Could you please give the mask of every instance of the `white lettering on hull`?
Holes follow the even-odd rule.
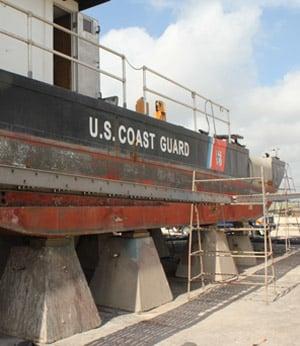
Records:
[[[172,138],[163,136],[160,139],[160,148],[162,152],[168,152],[166,153],[182,156],[189,157],[190,152],[190,148],[188,142],[180,140],[175,139],[177,138]]]
[[[157,134],[149,131],[139,129],[135,129],[131,126],[119,125],[117,129],[116,133],[118,141],[121,145],[126,145],[133,146],[141,148],[148,150],[155,150],[156,146],[156,142]],[[190,153],[190,146],[188,142],[172,137],[160,136],[157,144],[160,151],[172,155],[187,157],[189,157]],[[107,141],[116,141],[116,137],[114,135],[113,127],[110,121],[104,121],[103,126],[103,131],[101,132],[99,119],[95,117],[89,117],[89,133],[92,138],[98,138],[101,140],[103,139]]]

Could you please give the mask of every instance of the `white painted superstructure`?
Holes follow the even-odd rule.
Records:
[[[51,84],[55,84],[60,85],[55,82],[55,59],[52,50],[55,50],[55,29],[51,23],[55,23],[57,16],[62,15],[66,13],[70,15],[70,27],[68,29],[97,44],[99,40],[99,27],[97,21],[84,15],[79,12],[78,2],[71,0],[10,0],[6,2],[23,10],[23,12],[5,4],[6,1],[0,2],[0,30],[17,36],[19,39],[0,33],[0,68],[11,72]],[[71,63],[71,82],[68,88],[83,94],[94,97],[100,97],[99,73],[96,72],[82,66],[77,66]],[[99,48],[88,42],[83,41],[73,36],[71,39],[71,50],[69,56],[75,59],[78,58],[85,63],[99,69]],[[89,33],[83,25],[85,23],[91,23],[91,30]],[[60,44],[63,50],[64,40],[68,44],[66,37],[60,38]],[[31,45],[27,42],[31,40],[36,43]],[[63,73],[63,67],[60,67],[59,74]],[[38,47],[35,44],[40,45],[47,50]],[[33,16],[27,15],[32,12]]]
[[[49,83],[53,84],[53,55],[33,46],[32,51],[32,64],[29,60],[29,50],[27,44],[6,36],[0,34],[0,65],[2,69],[22,75],[26,76],[30,76],[30,70],[32,70],[32,78]],[[31,37],[31,39],[53,50],[53,28],[47,24],[37,20],[35,18],[29,19],[26,14],[21,13],[10,7],[0,3],[0,24],[2,29],[27,39]],[[53,22],[53,0],[10,0],[10,3],[20,6],[26,10],[31,12],[49,21]],[[76,2],[71,0],[66,1],[56,0],[55,3],[71,10],[78,10],[78,6]],[[31,33],[29,21],[32,20],[32,31]]]

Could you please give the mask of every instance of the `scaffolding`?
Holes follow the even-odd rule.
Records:
[[[239,201],[238,196],[233,196],[231,204],[240,205],[261,205],[263,217],[263,242],[264,244],[263,251],[229,251],[221,251],[216,249],[215,251],[208,251],[202,248],[201,237],[201,233],[207,229],[200,227],[199,213],[196,204],[192,202],[191,207],[189,241],[188,254],[188,297],[190,297],[191,283],[201,278],[202,284],[205,278],[220,275],[229,276],[231,279],[221,281],[225,283],[261,286],[265,288],[265,302],[269,303],[269,287],[272,283],[274,287],[274,292],[276,292],[276,279],[273,254],[273,250],[271,236],[271,229],[268,216],[268,206],[269,200],[266,191],[265,184],[264,171],[261,167],[261,177],[233,178],[199,180],[196,179],[196,172],[193,173],[193,191],[197,191],[200,183],[219,183],[231,181],[257,181],[261,186],[261,194],[256,195],[254,200],[251,195],[245,196]],[[228,273],[204,272],[204,256],[243,258],[251,258],[262,259],[264,263],[263,273],[248,273],[244,274],[238,273]],[[228,228],[216,228],[220,231],[227,232],[240,232],[247,234],[256,230],[252,227]],[[196,256],[199,257],[200,265],[200,273],[192,277],[192,258]],[[197,241],[198,249],[193,251],[193,233],[197,231]],[[196,217],[196,227],[195,224],[195,215]]]
[[[200,217],[197,203],[191,203],[190,222],[190,228],[188,242],[188,295],[190,298],[191,284],[195,280],[201,279],[202,286],[204,286],[204,278],[203,274],[204,270],[203,261],[203,254],[202,243],[200,221]],[[192,277],[192,259],[197,257],[199,261],[200,273]],[[197,191],[196,180],[196,171],[193,171],[192,189],[193,193]],[[196,232],[197,238],[197,243],[198,249],[193,252],[193,233]],[[196,215],[196,228],[194,225],[194,221]]]
[[[286,253],[291,251],[291,240],[292,236],[295,236],[295,232],[291,233],[292,231],[296,231],[298,237],[300,234],[300,226],[299,219],[295,210],[294,205],[290,203],[290,195],[296,191],[294,180],[290,172],[290,166],[287,164],[285,168],[285,171],[283,179],[282,186],[280,190],[286,197],[284,200],[274,203],[273,212],[273,216],[277,215],[276,224],[276,238],[282,238],[281,231],[282,230],[284,231],[285,249]],[[297,209],[300,209],[299,200],[297,203]]]

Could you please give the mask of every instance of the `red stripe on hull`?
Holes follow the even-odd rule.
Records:
[[[88,234],[95,234],[111,232],[118,232],[141,229],[147,229],[172,226],[180,226],[189,224],[190,204],[166,204],[155,206],[135,206],[95,207],[4,207],[0,208],[0,228],[27,235],[34,236],[49,237],[70,236]],[[239,221],[258,217],[261,213],[261,206],[222,206],[202,205],[199,207],[201,224],[213,224],[224,220],[231,221]]]

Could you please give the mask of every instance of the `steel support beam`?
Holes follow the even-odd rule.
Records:
[[[193,192],[188,190],[129,182],[127,181],[112,180],[86,176],[31,169],[12,166],[0,165],[0,186],[5,186],[32,191],[45,191],[67,193],[85,193],[104,196],[128,198],[143,200],[154,200],[175,202],[196,203],[220,203],[224,204],[231,203],[231,197],[223,194],[203,192]]]
[[[300,193],[267,193],[266,196],[266,200],[269,202],[279,202],[283,201],[290,200],[300,199]],[[233,202],[237,204],[242,203],[247,203],[252,204],[250,203],[256,204],[254,203],[260,204],[263,202],[262,198],[262,194],[254,194],[252,195],[241,195],[233,196]]]

